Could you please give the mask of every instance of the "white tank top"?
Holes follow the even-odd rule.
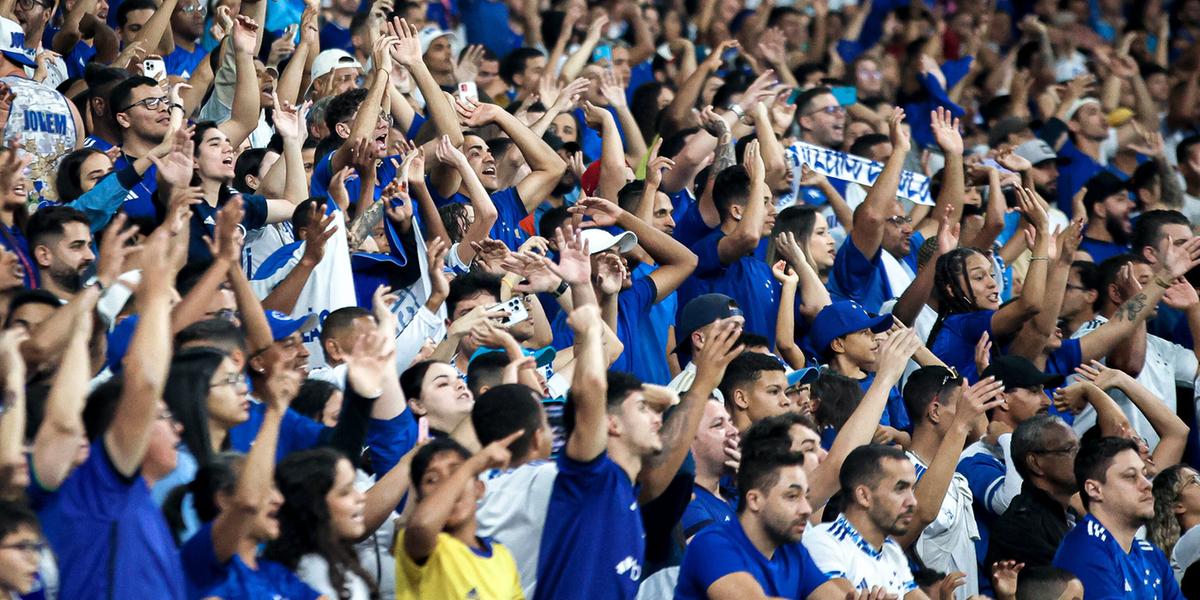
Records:
[[[3,140],[6,145],[16,136],[20,136],[22,150],[34,157],[28,169],[28,176],[34,181],[33,201],[58,199],[53,186],[59,162],[64,155],[74,150],[80,134],[76,129],[72,112],[67,99],[55,89],[25,78],[10,76],[0,79],[9,86],[15,96]]]

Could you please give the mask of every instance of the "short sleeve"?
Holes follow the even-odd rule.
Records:
[[[253,230],[263,228],[267,223],[267,217],[268,213],[267,204],[265,197],[255,194],[246,194],[242,196],[243,200],[243,206],[245,213],[241,223],[246,230]]]
[[[332,177],[331,159],[333,154],[331,151],[317,161],[313,169],[310,185],[313,194],[318,195],[322,195],[326,193]]]
[[[696,536],[687,547],[680,573],[680,580],[687,580],[688,587],[698,590],[707,590],[713,583],[732,573],[752,571],[751,566],[745,563],[743,551],[719,528],[711,528]]]
[[[280,428],[278,457],[286,456],[292,452],[309,449],[317,445],[321,435],[326,428],[325,426],[299,414],[291,409],[287,409]]]
[[[713,276],[726,267],[720,260],[718,249],[719,243],[724,236],[723,232],[717,230],[695,242],[691,249],[697,256],[698,264],[692,275],[706,277]]]
[[[867,258],[857,247],[851,238],[846,239],[836,254],[831,276],[832,281],[842,293],[848,296],[855,296],[854,291],[864,291],[870,283],[871,278],[874,274],[881,259],[882,245],[873,258]]]
[[[799,593],[797,597],[802,598],[806,598],[815,592],[815,590],[829,581],[832,577],[820,569],[813,559],[807,548],[800,547],[801,555],[802,567]]]
[[[404,537],[407,530],[399,530],[394,541],[394,557],[396,568],[396,581],[398,587],[402,586],[414,591],[419,590],[423,572],[423,566],[415,563],[404,549]],[[425,561],[427,565],[432,556]]]
[[[849,560],[844,560],[835,540],[828,532],[822,529],[818,529],[803,536],[802,543],[811,560],[823,574],[831,578],[841,577],[848,578],[845,568],[850,564]]]
[[[978,454],[961,459],[957,467],[957,471],[965,476],[974,498],[994,514],[998,513],[992,499],[1001,488],[1005,475],[1005,466],[993,457],[983,454]]]
[[[1194,382],[1197,376],[1198,362],[1196,355],[1191,351],[1178,344],[1174,344],[1170,355],[1174,357],[1173,365],[1174,367],[1174,376],[1176,383],[1183,384],[1190,384]]]
[[[212,537],[212,524],[208,523],[201,527],[180,549],[180,555],[184,569],[184,574],[190,586],[197,590],[203,591],[219,584],[223,581],[226,575],[225,565],[219,562],[215,554],[215,548]]]
[[[657,298],[657,285],[649,275],[634,281],[630,290],[634,298],[634,303],[638,309],[639,314],[644,314],[654,305]]]

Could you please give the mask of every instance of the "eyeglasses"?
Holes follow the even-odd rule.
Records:
[[[869,79],[878,80],[882,79],[882,73],[880,70],[860,69],[856,72],[859,76],[865,79]]]
[[[198,13],[202,15],[206,15],[208,10],[206,5],[202,3],[197,3],[189,5],[181,6],[178,8],[182,13],[187,14]]]
[[[890,217],[886,221],[890,224],[900,226],[906,224],[912,224],[912,218],[908,216],[899,215]]]
[[[40,6],[46,9],[49,9],[53,7],[53,2],[46,3],[35,0],[17,0],[17,5],[24,10],[30,10],[34,8],[34,6]]]
[[[242,373],[231,373],[228,377],[219,380],[215,383],[210,384],[209,388],[211,389],[228,385],[231,386],[236,386],[243,381]]]
[[[839,105],[830,106],[816,109],[804,114],[807,116],[819,113],[824,113],[830,115],[837,115],[845,113],[845,109]]]
[[[1078,443],[1073,443],[1060,448],[1044,449],[1040,449],[1033,452],[1037,454],[1060,454],[1068,456],[1075,456],[1078,452],[1080,447]]]
[[[1182,493],[1183,489],[1190,485],[1195,485],[1200,486],[1200,474],[1193,473],[1190,477],[1188,477],[1182,481],[1182,485],[1179,486],[1179,493]]]
[[[29,554],[40,554],[47,549],[47,543],[44,541],[26,541],[10,544],[0,545],[0,549],[12,549]]]
[[[151,111],[157,111],[161,107],[165,107],[169,101],[168,96],[161,96],[157,97],[149,97],[133,103],[116,112],[125,112],[137,106],[142,106]]]

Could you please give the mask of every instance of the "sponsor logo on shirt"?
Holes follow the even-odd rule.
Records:
[[[631,580],[636,582],[641,579],[641,566],[635,557],[630,555],[617,564],[616,571],[618,575],[625,575],[628,573]]]

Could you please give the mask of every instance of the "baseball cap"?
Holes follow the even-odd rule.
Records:
[[[805,384],[809,384],[813,382],[818,378],[820,371],[818,367],[807,367],[801,369],[789,371],[786,375],[787,379],[788,387]]]
[[[418,33],[418,38],[420,45],[422,56],[426,53],[433,42],[438,39],[445,36],[449,36],[451,45],[456,43],[458,39],[456,34],[451,31],[443,30],[436,26],[431,26],[423,27]]]
[[[689,301],[683,308],[679,315],[676,326],[677,350],[687,352],[691,349],[690,341],[692,333],[716,321],[731,317],[744,315],[734,299],[726,295],[717,293],[711,293],[698,296]]]
[[[820,353],[825,352],[833,340],[858,331],[869,329],[875,333],[881,333],[893,328],[893,319],[890,313],[872,317],[861,305],[853,301],[837,301],[823,308],[815,317],[809,336],[813,349]]]
[[[1063,376],[1044,373],[1026,358],[1013,355],[1007,355],[995,359],[987,369],[983,372],[982,377],[994,377],[1004,384],[1004,389],[1025,388],[1035,388],[1041,386],[1057,387],[1065,380]]]
[[[272,335],[273,341],[280,341],[289,337],[293,334],[299,331],[311,328],[315,323],[317,319],[317,315],[311,312],[298,318],[292,318],[281,312],[272,310],[265,312]]]
[[[993,147],[997,146],[1005,142],[1009,135],[1029,129],[1029,120],[1018,117],[1006,117],[1001,119],[992,127],[988,133],[988,144]]]
[[[363,68],[359,61],[346,51],[341,49],[330,49],[321,52],[314,61],[311,72],[311,79],[315,80],[329,73],[338,68],[355,68],[362,70]]]
[[[537,350],[527,349],[523,349],[524,356],[533,356],[536,361],[536,366],[543,367],[552,364],[557,355],[555,350],[552,346],[547,346]],[[501,353],[506,352],[504,348],[479,347],[470,357],[469,362],[473,361],[480,356],[487,354],[500,352]]]
[[[4,56],[21,65],[36,68],[36,64],[31,49],[25,47],[25,33],[19,24],[11,19],[0,17],[0,51]]]
[[[1057,160],[1058,156],[1045,140],[1035,139],[1023,143],[1016,147],[1014,153],[1018,156],[1027,160],[1033,165],[1037,165],[1050,160]]]
[[[623,254],[632,250],[638,242],[637,235],[629,231],[624,231],[615,236],[611,233],[601,228],[588,228],[581,232],[583,241],[587,243],[591,255],[606,251],[615,246],[618,252]]]
[[[1083,202],[1085,207],[1090,207],[1097,203],[1102,202],[1109,197],[1118,194],[1127,193],[1129,184],[1108,171],[1102,171],[1091,178],[1084,184],[1087,189]]]
[[[1075,100],[1070,106],[1065,116],[1067,121],[1071,120],[1079,109],[1090,103],[1094,103],[1100,106],[1100,101],[1093,97],[1083,97]]]

